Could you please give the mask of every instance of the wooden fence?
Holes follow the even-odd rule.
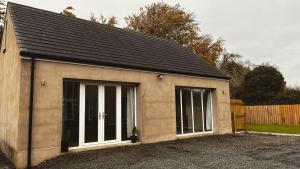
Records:
[[[300,104],[296,104],[298,105],[273,105],[253,106],[244,106],[246,115],[246,123],[251,124],[271,124],[292,125],[300,125]]]
[[[245,117],[245,113],[243,103],[241,100],[233,99],[231,99],[230,108],[231,106],[232,128],[233,132],[240,131],[242,131],[246,129]]]

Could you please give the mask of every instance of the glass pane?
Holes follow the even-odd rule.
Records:
[[[122,106],[121,112],[122,116],[121,114],[122,121],[121,119],[122,127],[122,141],[127,140],[129,140],[131,135],[132,135],[132,130],[135,125],[135,99],[134,90],[134,86],[122,86],[122,102],[121,106]]]
[[[85,88],[85,143],[93,142],[97,142],[98,140],[98,86],[94,85],[86,85]]]
[[[203,131],[203,127],[202,110],[201,93],[201,91],[199,90],[197,91],[193,91],[193,102],[194,118],[194,128],[195,132],[201,132]]]
[[[115,140],[116,138],[116,86],[105,86],[105,123],[104,121],[105,127],[104,136],[104,140]]]
[[[75,98],[75,100],[79,98],[79,82],[65,81],[63,83],[63,90],[64,96],[64,100],[68,100],[69,99],[74,100]]]
[[[181,125],[181,110],[180,95],[180,89],[176,89],[175,91],[176,107],[176,128],[177,134],[182,134]]]
[[[182,92],[182,106],[183,122],[183,133],[192,133],[193,131],[192,121],[193,121],[192,117],[191,100],[191,90],[187,90],[183,89]]]
[[[212,129],[212,118],[211,101],[211,97],[210,92],[212,91],[208,90],[205,90],[204,94],[203,92],[203,101],[204,109],[205,125],[205,131],[211,131]]]
[[[64,81],[63,84],[63,119],[62,140],[65,141],[69,142],[70,147],[74,147],[79,146],[79,84],[78,82]]]

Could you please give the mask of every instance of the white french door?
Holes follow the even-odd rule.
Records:
[[[79,147],[106,143],[121,142],[121,85],[102,85],[95,84],[81,83],[80,86],[79,127]]]

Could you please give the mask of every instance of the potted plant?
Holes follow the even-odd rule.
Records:
[[[132,135],[130,137],[132,143],[136,143],[137,141],[137,130],[136,126],[134,127],[133,127],[132,131]]]
[[[69,144],[71,132],[70,130],[67,130],[67,132],[63,137],[61,143],[61,152],[64,152],[62,153],[67,152],[68,152],[69,148]]]

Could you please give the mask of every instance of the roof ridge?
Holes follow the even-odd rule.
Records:
[[[97,22],[94,22],[86,19],[75,17],[66,16],[59,13],[39,8],[26,5],[13,2],[8,1],[7,3],[7,7],[9,10],[10,6],[11,5],[15,5],[22,6],[28,8],[34,9],[40,11],[46,12],[60,16],[62,16],[69,19],[78,20],[86,22],[92,24],[100,25],[105,27],[107,28],[119,30],[128,32],[129,33],[133,33],[139,35],[145,36],[151,38],[157,39],[158,40],[165,41],[169,43],[174,43],[178,45],[183,46],[176,41],[171,39],[169,39],[157,37],[153,35],[147,34],[139,31],[135,31],[130,29],[123,28],[112,26],[111,26]]]

